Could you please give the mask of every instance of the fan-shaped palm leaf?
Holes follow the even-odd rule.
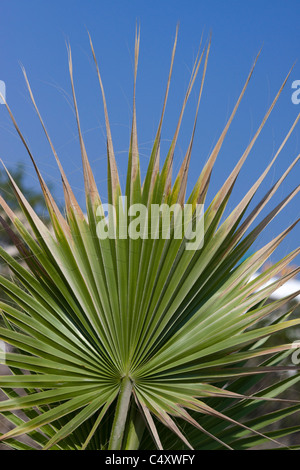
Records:
[[[12,269],[13,281],[0,276],[1,288],[12,298],[13,304],[1,302],[0,306],[5,326],[0,328],[0,338],[15,347],[15,352],[1,353],[1,362],[8,366],[11,373],[0,378],[0,385],[7,398],[0,403],[0,412],[14,427],[0,437],[13,449],[30,449],[19,436],[26,433],[35,447],[49,449],[86,449],[189,448],[250,448],[268,439],[279,446],[277,439],[300,430],[298,426],[263,434],[264,427],[300,410],[300,403],[291,403],[276,397],[300,381],[300,375],[294,367],[293,375],[253,394],[252,387],[265,375],[290,369],[282,361],[290,352],[291,344],[267,345],[266,340],[277,332],[300,324],[300,319],[288,320],[288,314],[263,326],[258,322],[297,296],[298,292],[279,301],[266,302],[274,291],[297,273],[299,269],[268,283],[300,253],[298,248],[256,278],[252,277],[296,225],[298,220],[246,260],[241,261],[249,248],[271,221],[299,191],[299,185],[255,226],[255,220],[298,161],[299,155],[248,216],[248,207],[299,120],[300,114],[292,125],[270,164],[229,215],[222,218],[238,175],[277,101],[289,75],[285,79],[253,138],[230,175],[201,216],[204,239],[198,249],[186,250],[187,234],[177,237],[176,229],[183,224],[176,210],[171,219],[168,237],[163,237],[160,231],[167,212],[160,212],[156,222],[157,236],[151,239],[149,229],[154,218],[152,206],[164,204],[165,210],[177,203],[182,207],[186,200],[187,178],[200,101],[207,67],[210,42],[201,50],[196,58],[173,140],[162,168],[159,164],[161,132],[171,78],[177,39],[176,34],[163,108],[144,183],[141,182],[137,133],[135,94],[140,36],[137,30],[135,44],[133,115],[125,193],[128,205],[143,204],[148,210],[146,218],[139,220],[141,237],[124,237],[123,228],[136,219],[127,212],[122,194],[114,152],[104,89],[91,37],[90,41],[103,100],[107,135],[108,197],[116,212],[115,237],[99,237],[98,224],[109,230],[115,222],[111,217],[107,220],[86,152],[75,93],[71,50],[68,45],[69,70],[82,159],[86,199],[86,216],[77,202],[37,107],[25,70],[24,74],[31,98],[60,170],[65,198],[65,214],[61,213],[44,181],[10,108],[5,105],[35,167],[51,219],[51,230],[40,220],[8,172],[13,189],[32,231],[29,231],[1,197],[0,204],[11,222],[11,227],[1,218],[2,224],[21,254],[17,261],[0,247],[0,257]],[[230,117],[187,201],[193,209],[185,214],[189,228],[196,222],[196,205],[205,203],[214,164],[253,72],[255,61]],[[185,108],[202,65],[203,69],[194,125],[186,155],[173,185],[172,178],[174,152]],[[268,400],[278,400],[284,407],[253,419],[250,414]],[[253,366],[252,359],[261,358],[260,364]],[[20,396],[14,389],[23,389]]]

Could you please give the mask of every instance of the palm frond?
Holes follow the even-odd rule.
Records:
[[[144,182],[141,181],[136,114],[136,91],[140,33],[137,27],[135,38],[133,108],[126,186],[122,192],[116,162],[104,88],[92,40],[88,35],[103,102],[106,129],[108,200],[115,213],[106,218],[84,142],[75,90],[71,47],[67,46],[71,87],[82,160],[87,208],[81,208],[69,183],[37,105],[24,67],[23,72],[32,102],[59,169],[65,196],[65,214],[61,213],[42,176],[32,153],[9,106],[4,104],[35,168],[50,216],[51,227],[47,226],[31,206],[7,169],[7,174],[30,229],[0,196],[0,202],[4,215],[0,221],[20,254],[17,260],[0,247],[0,257],[12,272],[12,280],[0,275],[0,285],[12,302],[0,301],[0,308],[5,324],[0,329],[0,338],[13,346],[14,351],[0,354],[0,363],[8,366],[9,374],[0,377],[0,387],[6,397],[0,404],[0,413],[14,427],[0,437],[12,449],[133,449],[138,448],[219,449],[249,449],[268,440],[274,446],[284,447],[278,439],[299,432],[299,425],[264,432],[264,428],[300,411],[299,401],[285,398],[284,392],[300,381],[299,368],[284,361],[294,345],[273,343],[279,332],[300,325],[300,318],[289,319],[291,311],[274,321],[272,314],[292,304],[299,291],[278,301],[271,300],[272,293],[300,272],[298,268],[287,274],[278,274],[300,254],[299,247],[253,279],[254,275],[297,225],[298,219],[248,258],[242,259],[262,232],[299,192],[299,185],[288,194],[255,225],[257,218],[298,162],[299,154],[253,209],[251,203],[299,121],[300,113],[291,126],[272,160],[228,216],[223,217],[236,181],[245,162],[282,92],[291,72],[285,78],[255,134],[231,173],[210,203],[199,216],[198,205],[206,203],[212,172],[226,136],[253,74],[257,56],[226,125],[188,198],[188,174],[201,98],[203,93],[211,41],[199,49],[168,153],[160,170],[160,143],[178,36],[176,31],[163,106]],[[202,65],[203,69],[192,132],[185,156],[173,183],[173,159],[184,112]],[[279,379],[267,387],[261,386],[261,378],[291,371],[291,376]],[[267,401],[277,403],[284,407],[263,415],[260,410]],[[186,249],[191,235],[203,237],[194,249]],[[131,209],[134,204],[148,209],[144,219]],[[131,225],[139,229],[137,238],[129,235],[125,229]],[[20,437],[26,433],[34,445],[25,444]],[[103,230],[108,236],[99,236],[99,225]],[[182,213],[187,201],[191,208]],[[162,207],[155,214],[154,205]]]

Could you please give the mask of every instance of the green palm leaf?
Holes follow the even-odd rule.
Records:
[[[282,91],[290,74],[285,79],[253,138],[228,178],[199,218],[198,205],[205,203],[214,165],[254,70],[258,55],[226,125],[188,198],[186,198],[188,173],[201,98],[203,93],[211,40],[199,52],[195,61],[171,145],[161,169],[159,161],[162,127],[173,68],[178,32],[177,27],[162,112],[144,181],[140,169],[135,96],[140,36],[136,30],[132,127],[129,148],[127,179],[124,194],[131,209],[128,213],[122,193],[114,151],[104,87],[91,38],[90,43],[103,101],[107,137],[108,201],[116,213],[105,218],[105,207],[101,201],[85,147],[75,92],[71,49],[68,45],[68,59],[72,93],[82,159],[86,199],[86,211],[80,207],[72,190],[38,108],[25,71],[24,75],[33,104],[60,171],[65,196],[65,213],[61,213],[39,171],[34,158],[8,105],[7,110],[35,168],[50,216],[51,229],[38,217],[7,170],[12,187],[31,231],[0,197],[0,203],[11,225],[2,217],[0,221],[21,255],[17,260],[0,248],[0,257],[12,272],[12,280],[0,275],[0,285],[12,302],[0,302],[4,325],[0,330],[0,338],[14,346],[13,352],[0,354],[0,362],[8,367],[10,374],[0,377],[0,387],[7,398],[0,403],[0,413],[14,427],[0,437],[12,449],[135,449],[139,448],[216,449],[249,449],[268,440],[275,446],[282,446],[278,439],[299,432],[299,425],[264,432],[264,428],[300,411],[299,403],[285,398],[283,394],[300,380],[298,369],[285,362],[293,345],[270,343],[277,333],[300,324],[300,319],[289,319],[291,311],[274,321],[272,313],[293,301],[299,292],[277,301],[270,301],[271,294],[298,273],[300,268],[279,277],[279,273],[299,255],[300,247],[252,280],[254,275],[297,224],[297,220],[259,250],[243,261],[245,254],[268,225],[299,192],[299,185],[255,226],[256,219],[298,162],[299,155],[248,215],[250,203],[284,147],[300,118],[295,120],[271,162],[229,215],[223,218],[236,180]],[[173,158],[184,112],[201,67],[203,67],[194,123],[187,151],[173,185]],[[291,370],[294,374],[267,387],[261,386],[261,378],[280,373]],[[200,245],[191,250],[186,246],[196,225],[196,241],[204,229]],[[269,401],[280,404],[280,409],[262,414],[263,405]],[[137,219],[138,212],[130,212],[134,204],[147,208],[146,217]],[[137,237],[129,236],[125,229],[131,225],[139,228]],[[99,224],[107,235],[114,228],[114,236],[99,236]],[[31,439],[32,447],[21,440],[24,433]],[[186,201],[192,209],[181,214]],[[155,214],[154,205],[163,205],[162,210]]]

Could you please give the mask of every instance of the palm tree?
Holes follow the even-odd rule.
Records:
[[[287,400],[282,394],[300,381],[298,368],[284,361],[291,353],[291,344],[268,344],[279,332],[300,324],[300,318],[289,319],[292,309],[264,326],[259,323],[292,300],[298,292],[279,300],[267,302],[273,292],[299,272],[299,267],[268,284],[268,280],[280,273],[300,252],[299,247],[253,279],[254,275],[299,221],[286,228],[266,245],[248,257],[244,257],[259,235],[298,192],[299,185],[256,225],[255,220],[298,161],[299,155],[249,214],[249,205],[297,124],[299,115],[269,165],[229,215],[222,219],[236,180],[243,165],[271,112],[289,76],[285,80],[253,138],[228,178],[202,213],[196,211],[204,206],[214,164],[255,67],[255,61],[232,113],[190,195],[186,198],[187,178],[199,106],[204,84],[210,46],[210,40],[196,58],[175,133],[169,150],[161,169],[159,164],[161,132],[170,83],[177,40],[176,32],[163,108],[145,178],[141,184],[136,122],[135,92],[140,36],[136,31],[132,130],[130,142],[125,195],[130,208],[136,204],[147,209],[146,217],[142,218],[126,211],[116,164],[104,90],[91,38],[90,42],[103,100],[107,135],[108,201],[114,212],[106,216],[88,159],[81,130],[74,86],[71,50],[68,46],[69,69],[82,158],[86,199],[86,213],[82,211],[70,186],[36,104],[25,70],[24,74],[31,98],[60,170],[65,198],[65,214],[61,213],[37,166],[10,108],[6,107],[35,167],[51,219],[52,231],[40,219],[8,172],[12,187],[33,233],[29,232],[1,196],[0,202],[12,225],[2,223],[27,264],[26,268],[0,248],[0,256],[14,274],[12,281],[0,276],[1,286],[15,304],[1,302],[0,306],[5,325],[0,331],[0,338],[15,347],[15,352],[1,355],[1,362],[9,366],[10,374],[0,377],[0,385],[7,398],[0,403],[1,413],[14,427],[0,437],[12,449],[154,449],[247,449],[265,442],[284,447],[278,439],[299,431],[299,425],[269,431],[264,428],[300,411],[300,402]],[[195,119],[188,148],[178,174],[172,184],[173,156],[185,107],[201,65],[203,69]],[[178,208],[191,207],[189,211],[173,210],[166,238],[161,233],[167,209],[176,204]],[[133,223],[139,228],[137,237],[124,236],[123,228]],[[204,231],[204,236],[194,249],[187,249],[187,243]],[[263,407],[266,402],[277,403],[278,407],[266,415]],[[276,377],[271,385],[259,387],[262,379],[268,375]],[[152,238],[149,228],[155,217],[157,230]],[[99,223],[107,235],[112,228],[114,236],[99,236]],[[164,210],[154,217],[154,207],[163,205]],[[278,376],[283,370],[291,372],[285,379]],[[180,237],[176,236],[178,227],[187,229]],[[23,433],[31,439],[31,444],[22,442]]]

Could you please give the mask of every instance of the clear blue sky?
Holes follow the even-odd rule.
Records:
[[[166,152],[174,129],[202,32],[206,39],[212,30],[212,45],[192,158],[189,184],[191,188],[228,118],[256,55],[263,44],[263,50],[247,92],[220,154],[213,176],[210,197],[220,186],[244,150],[293,63],[298,60],[281,97],[239,178],[230,205],[231,209],[255,180],[271,159],[300,110],[300,105],[291,103],[292,81],[300,79],[300,26],[300,4],[298,0],[254,0],[248,1],[226,0],[109,0],[1,0],[0,55],[0,80],[6,81],[7,99],[46,179],[54,183],[57,199],[62,199],[59,176],[50,150],[44,137],[30,102],[20,67],[20,62],[25,66],[42,115],[67,173],[80,201],[84,201],[80,155],[74,116],[69,104],[70,88],[65,41],[70,41],[73,53],[75,82],[82,123],[88,152],[103,200],[106,194],[106,157],[102,103],[90,51],[86,29],[91,33],[101,69],[108,105],[116,154],[123,182],[125,176],[130,127],[132,95],[134,33],[136,20],[141,22],[141,41],[137,91],[137,113],[142,172],[144,174],[161,109],[176,26],[180,22],[178,46],[164,128],[162,151]],[[19,161],[25,161],[29,187],[37,184],[33,169],[3,106],[0,106],[0,156],[10,168]],[[300,123],[266,181],[266,187],[276,180],[300,151]],[[298,196],[284,211],[259,240],[255,247],[260,246],[300,216]],[[188,143],[197,98],[198,82],[186,112],[175,156],[175,170],[179,165]],[[296,228],[273,257],[274,261],[299,245],[299,229]],[[281,188],[270,209],[299,183],[299,166]]]

